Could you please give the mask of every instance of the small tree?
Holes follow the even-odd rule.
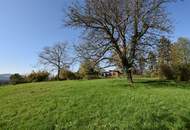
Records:
[[[22,75],[21,77],[21,75],[17,73],[10,76],[10,83],[14,85],[26,82],[26,81]]]
[[[167,80],[171,80],[176,79],[176,69],[174,72],[173,67],[170,66],[165,64],[161,64],[163,65],[160,65],[160,78],[166,78]]]
[[[182,65],[179,67],[179,71],[180,75],[179,73],[180,77],[180,81],[189,81],[190,79],[190,65]]]
[[[179,65],[172,66],[175,71],[176,75],[176,80],[183,81],[189,81],[190,79],[190,64],[177,64]]]
[[[74,75],[76,74],[67,69],[61,69],[60,75],[60,79],[63,80],[72,80],[77,79],[76,75]]]
[[[42,51],[39,56],[39,62],[44,65],[47,66],[52,67],[53,70],[57,70],[57,79],[60,80],[60,74],[61,68],[63,68],[70,65],[72,62],[71,63],[71,59],[67,54],[67,43],[60,42],[51,47],[45,47]]]
[[[98,66],[96,66],[98,65],[94,66],[94,62],[89,60],[84,60],[81,64],[79,69],[79,73],[82,78],[87,79],[94,79],[99,77],[100,70]]]

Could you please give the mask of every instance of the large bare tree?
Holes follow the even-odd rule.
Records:
[[[72,63],[70,58],[68,56],[67,47],[67,43],[61,42],[59,42],[57,43],[51,47],[47,47],[43,48],[42,52],[39,55],[39,62],[44,65],[47,66],[51,67],[54,69],[52,70],[57,70],[57,79],[60,80],[60,73],[61,69],[67,67]]]
[[[159,39],[160,35],[167,32],[170,32],[171,26],[165,6],[174,0],[84,0],[84,2],[77,2],[71,5],[68,10],[67,14],[66,25],[71,27],[75,27],[84,29],[84,38],[86,42],[79,45],[77,49],[79,53],[82,57],[94,59],[97,63],[98,62],[105,60],[111,61],[114,60],[112,54],[117,55],[118,59],[117,59],[121,64],[124,72],[128,77],[129,82],[133,83],[132,76],[132,68],[137,55],[140,51],[144,51],[147,48],[153,46],[155,42],[155,40]]]

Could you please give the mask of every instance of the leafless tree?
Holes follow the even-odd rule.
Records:
[[[42,52],[39,55],[39,62],[44,65],[47,66],[49,66],[53,68],[53,70],[57,70],[57,79],[60,80],[60,73],[61,69],[67,67],[72,63],[71,60],[67,54],[67,43],[62,42],[58,42],[58,43],[51,47],[47,47],[43,48]]]
[[[120,61],[124,72],[128,77],[129,82],[133,83],[131,68],[133,67],[134,61],[138,53],[153,45],[157,39],[159,39],[161,34],[170,32],[171,26],[165,6],[169,3],[175,0],[84,0],[84,2],[77,2],[71,5],[68,10],[67,15],[67,19],[65,20],[66,26],[75,27],[84,29],[84,38],[86,42],[79,45],[77,49],[79,53],[82,57],[94,59],[96,62],[100,62],[103,60],[112,60],[112,54],[116,54]]]

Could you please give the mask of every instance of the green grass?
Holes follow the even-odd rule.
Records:
[[[125,79],[110,79],[108,80],[76,81],[49,82],[41,83],[35,83],[1,87],[0,90],[0,130],[76,130],[108,130],[112,129],[138,130],[181,130],[190,129],[190,83],[177,83],[170,81],[161,81],[141,79],[142,80],[136,80],[134,87],[129,87]]]

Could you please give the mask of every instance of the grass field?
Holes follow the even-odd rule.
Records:
[[[141,79],[143,80],[136,80],[134,87],[129,87],[125,79],[110,79],[108,80],[75,81],[50,82],[25,84],[13,86],[0,87],[0,130],[76,130],[109,130],[111,129],[116,130],[120,129],[131,130],[190,130],[190,83],[177,83],[170,81],[161,81]]]

